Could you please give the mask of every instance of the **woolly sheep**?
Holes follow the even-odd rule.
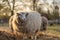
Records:
[[[42,19],[42,22],[40,30],[42,31],[46,31],[48,23],[48,19],[46,17],[42,16],[41,15]]]
[[[27,14],[20,12],[22,13],[17,13],[10,17],[9,22],[9,26],[11,29],[13,33],[14,31],[15,35],[17,32],[24,32],[24,29],[23,29],[26,23],[26,19],[28,14],[26,13]]]
[[[9,20],[9,24],[11,28],[16,34],[18,31],[23,30],[22,32],[24,32],[25,31],[27,34],[30,34],[34,36],[36,40],[36,36],[35,35],[38,31],[40,31],[40,28],[41,28],[42,18],[41,18],[41,14],[39,14],[38,12],[20,12],[20,14],[24,13],[23,14],[26,14],[24,17],[26,17],[24,19],[26,19],[26,21],[23,20],[23,21],[19,20],[19,18],[16,18],[19,17],[17,15],[14,15],[10,18],[10,20]],[[23,16],[23,15],[20,15],[21,18],[20,19],[22,19],[23,17],[21,17],[21,16]],[[23,25],[21,26],[21,23],[23,22]],[[22,27],[22,29],[18,29]],[[33,39],[33,37],[32,38]],[[28,15],[27,14],[28,14]],[[27,15],[27,16],[26,16]]]

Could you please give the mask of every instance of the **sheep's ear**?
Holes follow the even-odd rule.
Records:
[[[26,13],[26,17],[27,17],[29,13]]]

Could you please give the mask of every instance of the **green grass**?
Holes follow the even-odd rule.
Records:
[[[46,32],[58,35],[60,35],[60,25],[52,25],[54,26],[49,26],[47,27],[47,31]]]

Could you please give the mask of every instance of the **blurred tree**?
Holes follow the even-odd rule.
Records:
[[[14,13],[14,10],[15,0],[12,0],[12,5],[13,3],[12,7],[13,6],[11,10],[11,6],[9,0],[3,0],[4,3],[6,1],[11,11],[11,17]]]
[[[3,7],[4,6],[0,4],[0,11]]]
[[[39,0],[32,0],[33,4],[33,10],[35,11],[37,7],[37,1]]]
[[[56,4],[54,11],[54,15],[55,19],[59,19],[59,8]]]
[[[33,0],[33,10],[35,10],[35,6],[36,0]]]
[[[50,12],[48,8],[48,20],[53,20],[54,18],[54,17]]]

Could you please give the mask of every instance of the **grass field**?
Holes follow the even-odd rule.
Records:
[[[57,35],[60,35],[60,25],[52,25],[54,26],[49,26],[47,27],[47,31],[45,32]]]
[[[45,33],[55,34],[55,35],[60,35],[60,25],[52,25],[52,26],[49,26],[47,27],[47,31]],[[6,30],[9,29],[8,24],[2,25],[0,26],[0,30]],[[5,26],[6,25],[6,26]]]
[[[39,38],[37,40],[60,40],[60,25],[53,25],[53,26],[49,26],[47,27],[47,31],[44,32],[39,32],[40,33]],[[16,35],[13,34],[11,34],[11,30],[9,29],[8,25],[5,24],[5,25],[2,25],[0,26],[0,33],[1,35],[0,35],[0,40],[25,40],[23,39],[23,36],[18,36],[16,37]],[[30,39],[27,37],[27,39],[26,40],[32,40],[32,39]],[[2,38],[2,37],[4,37]],[[6,26],[5,25],[6,25]],[[9,32],[9,33],[8,32]],[[42,34],[43,33],[43,34]],[[34,39],[33,39],[34,40]]]

